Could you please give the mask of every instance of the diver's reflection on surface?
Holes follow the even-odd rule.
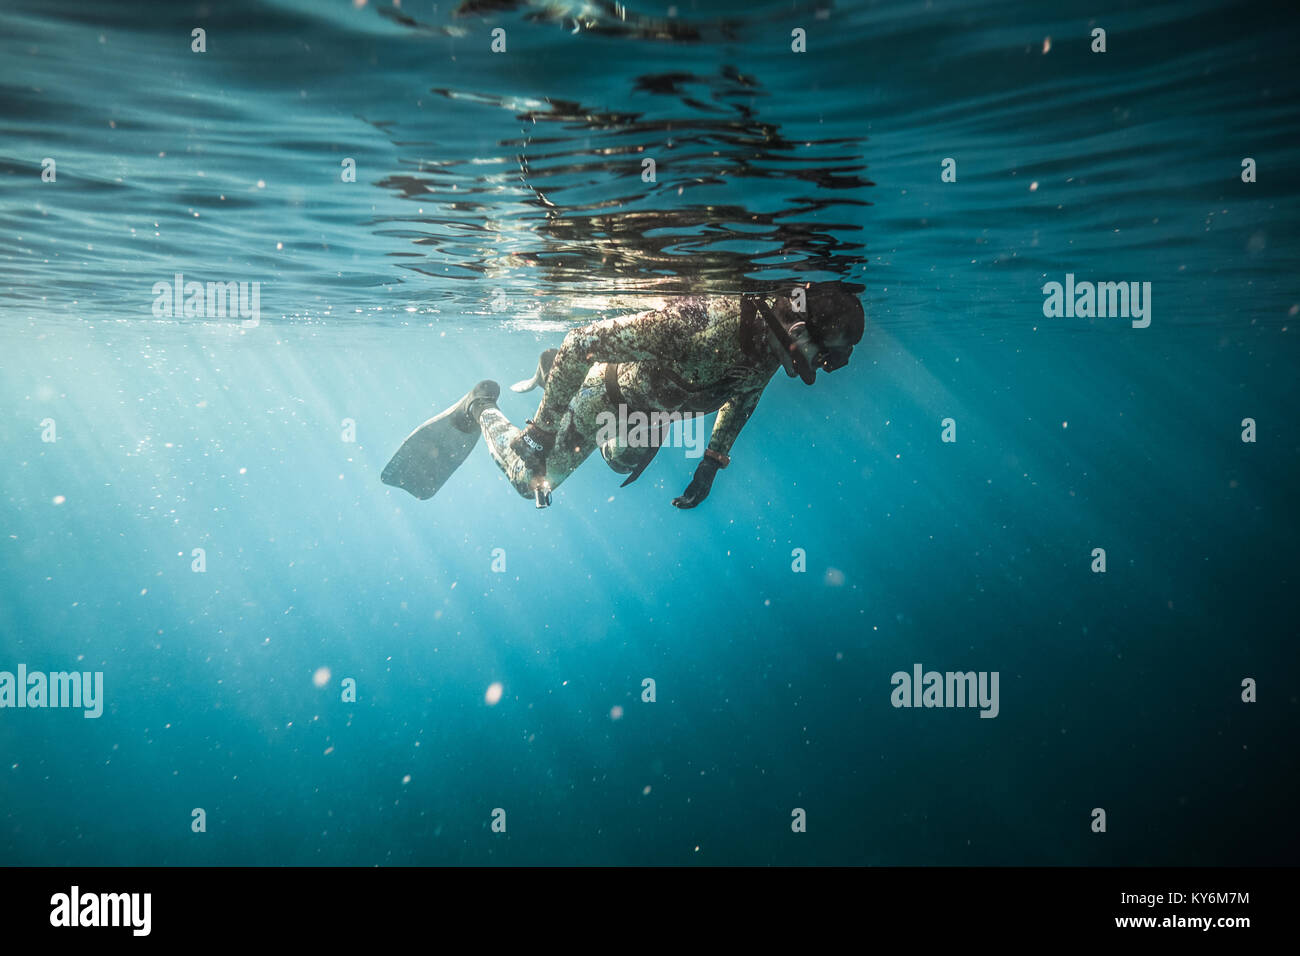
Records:
[[[789,123],[801,127],[791,132],[760,114],[760,105],[774,96],[755,73],[767,65],[746,63],[745,70],[722,64],[713,73],[671,69],[601,77],[602,86],[625,84],[626,94],[598,105],[549,95],[546,72],[525,70],[515,80],[526,85],[514,97],[442,87],[432,91],[460,105],[507,112],[519,123],[520,138],[476,146],[476,156],[410,155],[413,137],[389,126],[379,126],[398,148],[403,170],[381,177],[376,184],[403,199],[420,203],[420,214],[375,220],[380,233],[413,242],[420,252],[394,252],[402,268],[438,278],[488,279],[503,285],[544,285],[568,292],[607,291],[688,294],[737,292],[737,276],[750,288],[778,289],[800,276],[856,277],[866,260],[864,244],[855,240],[867,202],[863,136],[829,135],[814,111]],[[550,5],[480,3],[460,7],[461,14],[527,10],[523,29],[549,16]],[[641,56],[670,60],[665,46],[640,47]],[[736,53],[726,45],[700,50],[703,59]],[[618,21],[631,38],[648,39],[627,20]],[[618,99],[639,109],[620,109]]]

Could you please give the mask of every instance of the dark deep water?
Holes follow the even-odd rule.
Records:
[[[0,708],[0,861],[9,864],[1295,864],[1297,783],[1296,504],[1300,151],[1294,14],[1283,4],[678,3],[617,17],[590,3],[454,17],[449,3],[4,3],[0,21],[0,671],[102,671],[104,713]],[[481,448],[433,502],[416,502],[377,477],[409,429],[486,376],[514,382],[569,328],[680,292],[734,293],[834,277],[861,284],[871,332],[848,368],[812,388],[777,377],[701,509],[671,508],[696,464],[670,449],[629,489],[593,458],[538,512],[513,494]],[[924,669],[999,672],[999,710],[891,707],[892,673]],[[1081,280],[1151,282],[1149,328],[1123,318],[1045,317],[1043,285]],[[260,282],[260,320],[154,315],[155,283],[186,279]],[[536,398],[505,395],[503,409],[522,422]],[[807,29],[808,53],[790,51],[792,28]],[[1107,52],[1090,52],[1092,28],[1107,30]],[[792,809],[807,810],[807,833],[791,833]],[[492,28],[506,29],[507,52],[490,51]]]

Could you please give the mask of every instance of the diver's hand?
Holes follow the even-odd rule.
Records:
[[[701,460],[689,485],[682,495],[673,499],[673,505],[681,509],[693,508],[700,504],[708,495],[717,472],[720,466],[718,462],[712,458],[706,456]]]

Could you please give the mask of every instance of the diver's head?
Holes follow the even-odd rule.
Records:
[[[817,370],[832,372],[847,365],[854,346],[863,338],[865,327],[864,310],[858,297],[841,282],[807,283],[792,293],[776,299],[770,312],[765,310],[772,343],[789,375],[801,377],[806,384],[814,384]],[[803,310],[797,309],[798,291],[802,291]]]
[[[846,365],[854,347],[861,341],[865,330],[865,313],[860,299],[841,282],[811,283],[806,292],[807,323],[813,337],[825,352],[818,366],[829,373]]]

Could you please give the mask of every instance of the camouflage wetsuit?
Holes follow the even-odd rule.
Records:
[[[597,435],[609,415],[618,418],[620,399],[626,413],[718,413],[707,448],[724,459],[754,409],[764,388],[781,363],[766,343],[764,324],[739,296],[678,298],[664,309],[598,321],[568,333],[555,358],[535,420],[556,435],[555,445],[546,459],[546,478],[554,489],[597,447]],[[492,455],[520,495],[531,498],[534,475],[510,446],[519,432],[494,405],[483,412],[479,422]]]

